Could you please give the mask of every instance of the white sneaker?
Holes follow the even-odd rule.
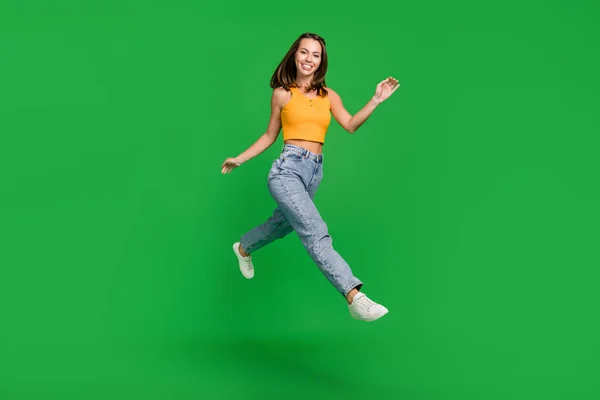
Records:
[[[252,261],[252,256],[250,255],[247,257],[242,256],[239,252],[240,242],[233,243],[233,250],[239,261],[239,267],[241,272],[245,278],[250,279],[254,278],[254,269]]]
[[[385,307],[372,301],[364,293],[360,292],[354,296],[352,304],[349,305],[349,310],[352,317],[358,320],[370,322],[378,319],[388,313],[388,309]]]

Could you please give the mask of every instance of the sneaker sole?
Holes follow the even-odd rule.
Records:
[[[372,322],[382,318],[384,316],[390,311],[386,309],[386,310],[373,318],[368,319],[357,317],[351,314],[352,317],[357,320],[367,322]]]

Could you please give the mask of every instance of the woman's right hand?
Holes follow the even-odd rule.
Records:
[[[229,173],[235,168],[240,166],[242,164],[236,159],[238,158],[227,158],[222,165],[222,174]]]

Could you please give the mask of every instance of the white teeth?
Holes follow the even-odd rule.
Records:
[[[307,69],[311,69],[311,66],[310,65],[302,64],[302,66],[303,68],[309,70]]]

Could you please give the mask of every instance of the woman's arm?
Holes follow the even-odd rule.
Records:
[[[271,115],[266,132],[252,145],[249,148],[235,158],[242,164],[246,162],[260,154],[273,144],[276,140],[280,132],[281,126],[281,110],[286,101],[286,97],[290,95],[282,88],[278,88],[273,91],[271,102]]]
[[[281,121],[280,114],[283,107],[289,100],[291,94],[287,92],[282,88],[278,88],[273,91],[271,102],[271,115],[266,132],[258,138],[258,140],[247,149],[236,157],[226,159],[222,166],[222,173],[227,173],[244,163],[255,157],[263,152],[275,142],[281,129]]]
[[[330,101],[332,114],[336,120],[344,129],[350,133],[354,133],[369,117],[379,105],[384,101],[400,86],[397,80],[393,78],[388,78],[378,84],[375,95],[371,98],[365,106],[353,116],[346,110],[340,97],[335,91],[328,87],[328,96]]]

